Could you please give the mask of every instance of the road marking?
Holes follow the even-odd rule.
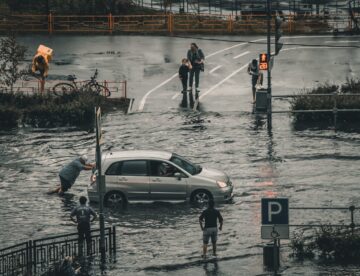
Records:
[[[210,71],[209,74],[211,74],[222,67],[222,65],[219,65],[217,66]]]
[[[144,108],[146,101],[150,94],[169,82],[173,79],[179,74],[177,73],[171,77],[147,92],[143,97],[140,102],[138,110],[140,112],[142,112]],[[228,50],[238,47],[248,44],[248,42],[243,43],[237,44],[236,44],[232,46],[222,49],[208,55],[207,58],[209,58],[213,56]],[[259,40],[254,40],[254,42],[258,41]],[[176,99],[176,96],[172,96],[175,97]]]
[[[348,47],[340,47],[342,46],[335,48],[334,48],[330,46],[300,46],[298,47],[287,48],[280,50],[282,51],[286,51],[300,49],[348,49]]]
[[[245,64],[245,65],[239,68],[229,75],[226,78],[219,82],[215,85],[209,89],[203,94],[199,97],[200,100],[204,98],[207,95],[217,88],[232,77],[249,66],[247,65],[249,64]]]
[[[178,76],[178,72],[171,77],[155,87],[146,93],[141,100],[139,106],[138,111],[143,111],[146,101],[147,97],[153,92],[157,90],[159,88],[166,84],[176,77]]]
[[[172,96],[172,100],[174,100],[182,93],[175,93],[173,97]]]
[[[359,43],[360,41],[350,40],[345,40],[341,41],[325,41],[325,43]]]
[[[149,95],[161,87],[169,82],[177,76],[179,74],[175,74],[170,78],[166,80],[162,83],[157,86],[146,93],[141,100],[139,106],[138,111],[143,111],[146,101]],[[232,46],[217,51],[208,55],[207,58],[209,58],[213,56],[228,50],[241,46],[248,44],[250,43],[248,42],[243,42],[245,43],[236,44]],[[283,36],[284,39],[292,39],[305,38],[309,38],[309,36]],[[311,36],[311,38],[327,38],[334,37],[331,35],[325,35],[321,36]],[[266,38],[262,38],[260,39],[249,41],[252,43],[266,40]],[[347,36],[338,36],[338,38],[344,37],[345,38]],[[303,47],[306,48],[311,48],[309,47]],[[282,51],[286,50],[287,49],[283,49]],[[313,47],[316,48],[320,48],[318,47]],[[357,37],[359,36],[355,36],[353,37]],[[325,47],[328,48],[330,47]]]
[[[247,51],[234,57],[232,58],[235,59],[236,59],[246,55],[250,53],[250,51]]]

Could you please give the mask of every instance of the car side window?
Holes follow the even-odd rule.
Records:
[[[130,161],[125,161],[122,163],[121,170],[121,175],[128,176],[146,176],[148,175],[147,168],[147,161],[145,160],[128,160]]]
[[[168,177],[174,177],[174,174],[179,171],[177,168],[172,165],[165,162],[159,161],[150,161],[150,170],[151,176]]]
[[[110,166],[107,170],[105,174],[108,175],[121,175],[121,171],[122,163],[124,162],[116,162],[110,165]]]

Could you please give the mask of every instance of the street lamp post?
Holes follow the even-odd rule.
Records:
[[[100,107],[96,108],[95,107],[96,125],[96,164],[98,173],[97,178],[97,183],[99,198],[99,215],[100,237],[100,246],[101,260],[104,264],[106,255],[105,256],[106,251],[105,242],[105,226],[103,208],[104,210],[103,202],[104,186],[103,177],[102,179],[101,152],[101,145],[100,147],[101,141],[102,132],[101,127],[101,111]]]
[[[267,0],[267,46],[268,66],[267,75],[268,81],[267,102],[267,123],[268,129],[272,129],[272,117],[271,119],[272,113],[272,104],[271,77],[271,69],[269,65],[271,58],[271,0]]]

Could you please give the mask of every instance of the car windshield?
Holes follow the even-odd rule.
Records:
[[[192,175],[195,175],[201,172],[202,169],[201,166],[193,164],[191,162],[176,154],[173,154],[170,160],[172,162],[180,167]]]

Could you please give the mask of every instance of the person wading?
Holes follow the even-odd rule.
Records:
[[[74,209],[73,210],[70,215],[71,220],[79,225],[77,226],[79,238],[78,236],[79,248],[79,252],[83,253],[82,252],[84,238],[86,240],[87,246],[87,254],[90,255],[91,253],[91,230],[90,223],[96,219],[97,217],[96,213],[94,212],[92,208],[86,205],[87,199],[86,197],[82,196],[79,198],[80,205]]]
[[[189,91],[192,92],[193,83],[194,77],[195,75],[195,79],[196,99],[198,96],[199,91],[200,93],[199,87],[200,75],[200,71],[204,71],[204,63],[205,57],[203,51],[195,44],[197,43],[191,43],[190,48],[187,53],[187,59],[191,62],[192,68],[190,71],[189,84]]]
[[[181,106],[186,107],[187,105],[187,88],[188,76],[189,72],[192,68],[191,64],[188,59],[184,58],[183,57],[181,66],[179,68],[179,79],[181,80],[182,86],[182,91],[183,97]]]
[[[82,156],[74,160],[62,168],[60,172],[59,173],[60,182],[60,186],[58,186],[54,189],[49,191],[48,194],[57,193],[62,196],[64,192],[65,192],[72,187],[76,180],[82,170],[92,170],[95,166],[95,164],[93,164],[87,163],[88,158],[86,155],[82,155]]]
[[[203,211],[199,218],[200,227],[203,232],[203,253],[202,257],[206,259],[207,249],[208,244],[210,237],[212,242],[213,250],[213,255],[216,256],[216,246],[218,230],[217,225],[217,223],[218,219],[220,224],[219,228],[220,232],[222,230],[223,222],[223,218],[218,210],[214,208],[215,204],[213,200],[209,200],[207,209]],[[205,219],[205,226],[203,226],[203,222]]]
[[[255,98],[256,92],[256,85],[261,83],[262,85],[262,74],[261,74],[259,69],[258,62],[256,59],[253,59],[251,63],[249,63],[247,71],[252,77],[251,76],[252,91],[253,99],[253,103],[255,103],[255,102],[256,96]]]

